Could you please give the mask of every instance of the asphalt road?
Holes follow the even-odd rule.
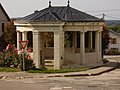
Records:
[[[29,78],[30,79],[14,80],[16,79],[12,80],[0,80],[0,90],[120,90],[120,68],[117,68],[117,69],[110,72],[106,73],[96,76],[89,76],[73,77],[62,77],[46,78],[31,79]],[[111,56],[113,57],[108,56],[110,57],[107,56],[106,58],[108,58],[112,60],[114,59],[115,60],[120,61],[120,56],[118,57],[114,56],[116,57]]]
[[[120,90],[120,70],[119,68],[115,70],[107,73],[102,74],[102,75],[94,76],[90,76],[74,77],[63,77],[49,78],[33,79],[14,80],[0,80],[0,90]]]

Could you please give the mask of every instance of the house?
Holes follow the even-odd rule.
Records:
[[[8,21],[10,21],[10,19],[8,15],[5,10],[1,4],[0,2],[0,37],[1,39],[4,33],[5,27]],[[1,41],[0,44],[0,49],[1,51],[4,45],[4,42],[0,40]]]
[[[51,6],[51,0],[49,3],[49,7],[39,11],[38,10],[31,14],[20,19],[16,21],[15,22],[17,34],[17,49],[20,50],[20,46],[19,42],[20,40],[24,41],[28,40],[28,33],[31,33],[33,42],[33,60],[35,64],[36,67],[39,68],[46,67],[47,65],[51,66],[55,69],[68,68],[77,68],[83,66],[96,65],[102,63],[102,58],[101,51],[102,53],[101,44],[101,33],[103,29],[104,22],[100,19],[98,18],[81,11],[78,10],[70,6],[70,2],[68,2],[67,6]],[[47,32],[52,32],[54,36],[54,47],[45,47],[44,42],[44,33]],[[72,47],[66,48],[64,45],[65,32],[71,32],[72,34]],[[52,62],[54,64],[48,64],[48,62]]]
[[[109,30],[110,41],[109,46],[107,52],[109,52],[111,55],[112,53],[115,54],[119,52],[120,52],[120,33],[116,32],[112,30]]]
[[[6,24],[10,19],[4,8],[2,6],[0,2],[0,38],[4,32],[5,26]]]

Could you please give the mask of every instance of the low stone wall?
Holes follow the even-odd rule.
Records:
[[[54,58],[54,47],[48,47],[46,48],[45,49],[45,57],[46,59],[50,58]]]
[[[80,66],[81,58],[81,57],[80,53],[76,52],[78,53],[73,52],[73,49],[71,48],[65,48],[64,57],[63,67],[64,66],[73,66],[77,67]],[[86,53],[85,54],[85,65],[95,64],[101,62],[102,58],[101,57],[101,53],[98,53],[98,54],[95,52],[88,52]],[[54,57],[54,48],[52,47],[48,47],[46,48],[45,49],[45,59],[53,59]],[[30,58],[33,58],[33,53],[32,52],[28,54],[32,57]],[[76,49],[79,50],[79,49],[80,48]]]
[[[97,63],[97,56],[96,52],[91,52],[93,53],[85,53],[85,64],[93,64]]]

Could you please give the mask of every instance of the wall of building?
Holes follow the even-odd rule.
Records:
[[[117,38],[117,44],[113,44],[109,43],[109,49],[112,48],[118,48],[119,53],[120,51],[120,39],[119,41],[120,37],[120,36],[114,33],[110,32],[109,33],[110,37],[115,38]]]
[[[2,23],[5,23],[6,26],[7,21],[8,21],[5,15],[2,11],[0,7],[0,38],[3,33],[2,32]]]
[[[0,20],[1,20],[5,21],[3,20],[7,21],[7,19],[5,15],[1,9],[0,7]]]

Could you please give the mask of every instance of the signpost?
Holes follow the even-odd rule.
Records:
[[[19,41],[20,45],[22,49],[23,55],[23,71],[25,71],[25,49],[27,46],[29,41],[27,40],[25,41]]]

